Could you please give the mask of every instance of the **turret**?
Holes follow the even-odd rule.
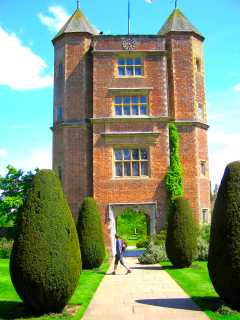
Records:
[[[88,123],[87,119],[92,116],[92,64],[91,49],[92,37],[98,33],[86,18],[81,10],[77,9],[54,38],[53,43],[55,51],[54,60],[54,98],[53,153],[53,168],[58,172],[61,179],[64,190],[76,219],[79,206],[84,197],[91,194],[91,184],[87,181],[92,178],[91,161],[92,153],[91,132],[88,127]]]
[[[172,97],[170,106],[171,108],[171,115],[177,120],[185,120],[206,122],[204,83],[203,45],[204,37],[191,23],[183,14],[179,9],[175,9],[160,30],[158,34],[165,36],[167,40],[169,69],[171,98]]]
[[[157,34],[165,36],[168,54],[169,95],[170,104],[169,109],[172,120],[178,125],[180,136],[180,151],[184,174],[184,185],[185,195],[190,201],[192,207],[196,215],[197,222],[209,222],[210,216],[209,190],[208,154],[207,133],[208,125],[207,125],[205,93],[204,84],[204,68],[203,45],[204,37],[191,23],[183,14],[179,9],[175,9]],[[197,193],[200,196],[196,197]]]

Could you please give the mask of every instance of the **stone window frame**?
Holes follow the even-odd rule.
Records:
[[[112,101],[112,112],[113,116],[117,118],[128,117],[144,117],[149,116],[149,95],[147,94],[136,93],[134,94],[126,94],[123,93],[113,96]],[[124,113],[124,107],[127,107],[125,106],[129,106],[130,110],[130,114],[129,115]],[[123,114],[116,114],[116,107],[121,107],[122,113]],[[133,109],[136,105],[137,106],[138,114],[133,114]],[[141,107],[146,107],[146,113],[141,113]],[[121,103],[116,103],[116,98],[119,98],[117,97],[121,97]],[[134,96],[138,98],[138,102],[133,102],[133,101]],[[129,98],[129,103],[125,102],[124,103],[124,98]],[[146,102],[141,102],[141,98],[144,98],[142,97],[146,98]]]
[[[136,146],[124,146],[118,147],[120,146],[114,146],[112,150],[113,160],[112,164],[113,176],[114,179],[145,179],[150,177],[150,148],[145,146],[140,146],[142,147]],[[145,160],[140,157],[139,158],[138,160],[134,159],[133,160],[132,151],[137,149],[140,156],[141,150],[146,150],[147,152],[148,159]],[[138,161],[139,165],[139,175],[132,175],[133,171],[133,163]],[[129,163],[130,161],[130,169],[131,175],[124,175],[124,163]],[[122,175],[117,177],[116,173],[116,163],[121,163],[122,165]],[[130,160],[124,159],[123,160],[124,153],[123,155],[123,150],[129,150],[131,151]],[[147,175],[141,175],[142,168],[141,163],[144,163],[142,162],[147,163]],[[120,160],[116,160],[115,157],[115,151],[117,150],[121,150],[122,152],[122,159]]]
[[[63,115],[64,109],[63,111],[63,106],[57,106],[56,111],[56,121],[57,123],[61,123],[63,120]]]
[[[202,61],[201,57],[197,56],[195,58],[195,71],[199,73],[202,73],[202,69],[203,71],[202,66]]]
[[[199,102],[197,102],[197,119],[201,121],[205,121],[205,105],[203,103]],[[201,112],[200,110],[201,108]]]
[[[144,65],[145,61],[143,53],[127,53],[129,54],[123,53],[125,54],[120,54],[116,55],[115,60],[115,77],[118,78],[143,78],[145,73],[144,72],[145,67]],[[127,64],[127,60],[129,59],[134,60],[139,59],[137,58],[141,59],[141,64]],[[128,67],[131,68],[129,67],[133,68],[133,73],[132,75],[128,75],[126,72],[126,71]],[[125,69],[125,73],[124,75],[120,75],[119,72],[119,67],[121,67]],[[136,68],[141,68],[142,72],[141,75],[136,75]],[[118,61],[122,59],[123,60],[125,60],[125,63],[119,65]]]
[[[199,165],[200,169],[200,174],[202,177],[206,177],[207,175],[207,161],[205,160],[200,159]]]
[[[202,208],[201,211],[201,223],[204,224],[209,224],[209,208]]]
[[[62,185],[63,181],[63,170],[61,165],[60,164],[57,168],[57,172],[59,179]]]
[[[58,70],[57,68],[58,72],[58,78],[63,78],[64,70],[63,62],[61,60],[58,64]]]

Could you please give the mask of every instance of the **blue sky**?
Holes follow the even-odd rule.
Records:
[[[0,134],[0,174],[4,174],[6,165],[10,164],[25,170],[37,168],[51,167],[51,150],[52,136],[49,128],[52,124],[53,70],[53,49],[51,40],[61,26],[73,12],[76,7],[76,1],[72,0],[15,1],[1,0],[0,5]],[[240,0],[217,0],[203,1],[179,0],[179,7],[183,12],[205,37],[205,66],[208,113],[210,127],[209,138],[210,176],[213,184],[220,182],[225,167],[228,162],[240,159],[240,7]],[[96,28],[106,34],[125,34],[127,30],[127,0],[81,0],[81,7],[87,17]],[[131,0],[131,32],[138,34],[156,34],[173,9],[174,0],[153,0],[151,5],[142,0]]]

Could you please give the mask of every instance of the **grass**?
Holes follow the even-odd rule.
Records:
[[[233,311],[229,310],[223,306],[222,302],[219,297],[215,291],[209,278],[207,267],[207,262],[201,262],[197,261],[189,268],[180,269],[176,269],[168,262],[161,262],[161,265],[170,275],[199,306],[209,317],[210,319],[217,320],[240,320],[240,313]],[[222,313],[218,312],[218,310],[222,310]]]
[[[14,320],[27,318],[29,320],[34,319],[43,320],[58,319],[63,320],[72,319],[70,320],[80,319],[83,315],[90,302],[92,297],[100,283],[103,277],[109,266],[107,259],[104,262],[99,269],[89,270],[85,270],[82,272],[78,286],[74,294],[69,303],[69,305],[80,305],[78,312],[73,316],[68,315],[66,312],[59,314],[44,315],[39,317],[34,317],[27,312],[24,308],[11,282],[9,271],[9,259],[0,259],[0,320],[10,319],[14,319]]]

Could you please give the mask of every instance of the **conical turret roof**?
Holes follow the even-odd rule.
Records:
[[[66,33],[87,33],[95,35],[99,33],[98,32],[90,23],[84,15],[82,11],[78,8],[68,20],[66,23],[57,34],[54,38],[53,40],[57,39],[57,38]]]
[[[171,14],[163,26],[158,33],[160,35],[165,35],[169,33],[170,32],[188,32],[197,34],[199,36],[204,39],[203,35],[198,31],[184,15],[179,9],[175,9]]]

